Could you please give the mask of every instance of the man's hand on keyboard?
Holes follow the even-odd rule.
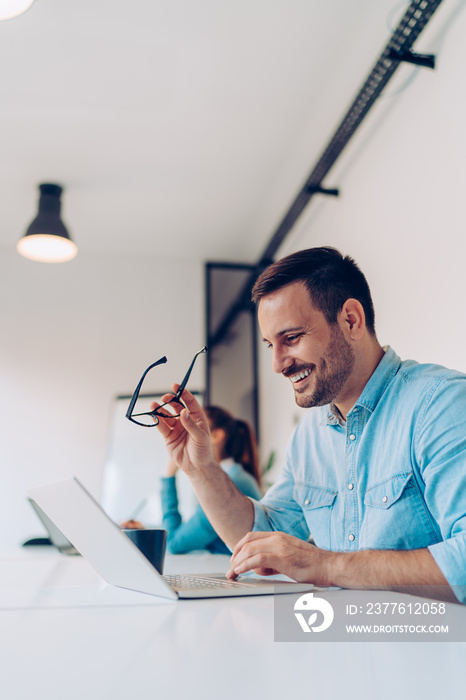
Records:
[[[330,585],[327,573],[327,564],[334,553],[320,549],[305,541],[282,532],[250,532],[241,539],[234,548],[227,577],[234,579],[240,574],[252,570],[260,576],[268,576],[276,574],[284,574],[299,582],[307,582],[325,586]]]

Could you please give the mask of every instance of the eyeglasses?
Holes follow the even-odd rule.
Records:
[[[164,356],[149,366],[144,372],[133,394],[126,413],[126,418],[131,421],[139,425],[146,427],[155,427],[159,422],[158,416],[165,416],[169,415],[172,418],[177,417],[181,414],[169,414],[163,413],[163,408],[171,403],[177,403],[186,408],[185,403],[181,400],[181,396],[186,386],[195,363],[198,356],[209,351],[205,345],[195,356],[175,395],[168,401],[162,404],[155,409],[149,412],[135,413],[134,412],[141,388],[146,377],[150,370],[157,366],[167,362],[166,356]]]

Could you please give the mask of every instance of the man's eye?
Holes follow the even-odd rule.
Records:
[[[301,334],[295,334],[297,335],[288,336],[287,338],[287,342],[290,343],[294,342],[300,338],[301,336]]]

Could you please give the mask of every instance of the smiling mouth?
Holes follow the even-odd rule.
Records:
[[[289,377],[290,381],[294,384],[298,383],[306,378],[311,374],[311,370],[307,369]]]

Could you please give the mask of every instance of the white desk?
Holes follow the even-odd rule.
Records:
[[[0,556],[0,695],[3,700],[155,700],[173,698],[197,699],[276,698],[315,698],[425,700],[443,698],[464,699],[466,643],[274,643],[273,638],[273,596],[169,602],[105,585],[81,557],[63,557],[45,547]],[[166,557],[166,573],[226,571],[229,557],[206,555]]]

